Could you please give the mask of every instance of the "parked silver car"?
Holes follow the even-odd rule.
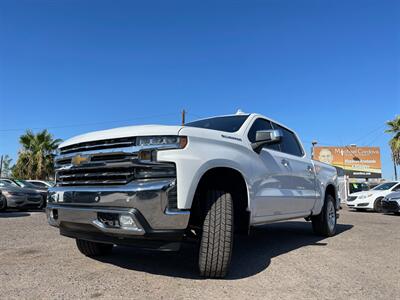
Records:
[[[5,210],[7,202],[7,201],[4,195],[3,196],[1,189],[0,191],[0,211]]]
[[[16,187],[26,188],[27,189],[32,190],[38,193],[42,196],[43,200],[42,204],[40,208],[45,208],[47,201],[47,190],[48,188],[39,187],[25,180],[16,179],[2,178],[1,177],[0,181],[6,182]]]
[[[20,209],[35,208],[39,208],[43,206],[44,199],[41,194],[33,190],[25,188],[18,187],[11,184],[3,180],[0,180],[0,189],[1,193],[0,198],[1,198],[0,203],[0,210],[5,210],[8,208],[16,208]]]
[[[385,213],[393,213],[397,215],[400,215],[400,192],[394,192],[389,194],[381,201],[382,211]]]

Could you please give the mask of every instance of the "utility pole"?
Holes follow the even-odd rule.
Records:
[[[311,159],[314,159],[314,148],[316,144],[317,146],[317,142],[318,141],[314,140],[310,143],[312,143],[311,154]]]
[[[182,126],[186,125],[185,124],[185,117],[186,113],[184,109],[182,111]]]
[[[396,164],[397,163],[393,162],[394,166],[394,172],[395,180],[397,181],[398,180],[397,171]]]
[[[0,178],[2,176],[2,172],[3,162],[3,155],[1,155],[0,162]]]

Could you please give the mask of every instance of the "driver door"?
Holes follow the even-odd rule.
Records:
[[[254,202],[253,206],[254,210],[253,216],[256,223],[261,223],[269,220],[280,219],[284,215],[290,212],[293,206],[294,201],[294,195],[291,187],[292,173],[291,166],[287,159],[287,155],[279,151],[280,147],[278,143],[274,144],[268,144],[263,146],[259,153],[254,152],[255,174],[255,180],[253,184],[254,196]],[[262,118],[258,118],[253,123],[248,133],[248,138],[251,143],[254,143],[256,139],[256,132],[260,130],[273,130],[271,122]]]

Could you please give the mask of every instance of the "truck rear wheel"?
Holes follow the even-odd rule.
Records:
[[[312,217],[312,225],[314,233],[324,236],[329,237],[334,235],[336,231],[336,217],[335,200],[333,196],[329,194],[326,194],[324,205],[320,214]]]
[[[209,278],[221,278],[225,277],[228,271],[231,259],[233,240],[234,229],[233,210],[233,203],[231,194],[220,190],[208,190],[206,194],[206,208],[204,221],[202,227],[202,233],[199,251],[199,267],[201,276]]]
[[[92,257],[96,256],[100,256],[110,254],[112,251],[113,245],[111,244],[98,243],[79,239],[76,239],[76,245],[80,252],[86,256]]]

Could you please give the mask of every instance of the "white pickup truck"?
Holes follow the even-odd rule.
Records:
[[[314,232],[324,236],[334,236],[339,202],[336,185],[337,177],[335,168],[307,158],[303,147],[294,131],[260,114],[239,114],[215,117],[199,120],[180,126],[167,126],[155,125],[126,127],[89,133],[72,138],[61,144],[56,159],[56,186],[49,189],[48,204],[46,211],[49,224],[58,227],[62,235],[76,239],[78,249],[87,256],[110,254],[114,245],[128,245],[167,251],[179,249],[180,242],[188,240],[197,241],[199,248],[198,266],[202,276],[215,278],[226,276],[230,263],[234,233],[247,233],[252,227],[272,222],[301,217],[311,221]]]

